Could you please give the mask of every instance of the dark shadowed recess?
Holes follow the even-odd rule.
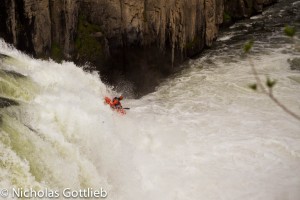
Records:
[[[172,64],[172,57],[170,52],[157,51],[157,47],[146,47],[142,48],[128,47],[123,48],[116,48],[111,51],[111,59],[107,60],[106,64],[102,68],[98,69],[101,71],[101,78],[106,84],[114,85],[116,90],[123,93],[128,96],[134,98],[138,98],[146,94],[154,91],[156,86],[165,78],[171,74],[178,69],[179,64],[177,63],[182,63],[182,57],[178,53],[175,57],[173,65]],[[127,87],[119,84],[120,82],[123,84],[130,84],[132,88],[130,92],[126,90]]]

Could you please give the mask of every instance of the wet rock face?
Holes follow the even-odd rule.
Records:
[[[202,49],[204,45],[209,45],[216,37],[218,30],[218,25],[223,21],[223,1],[209,0],[190,0],[188,3],[183,0],[170,0],[166,1],[156,0],[123,0],[101,1],[91,0],[82,2],[82,13],[87,16],[89,21],[94,24],[100,25],[105,37],[108,41],[110,46],[135,46],[142,47],[151,45],[157,47],[157,49],[163,51],[167,49],[183,52],[187,51],[187,54],[194,54]]]
[[[74,43],[76,35],[77,30],[79,6],[79,0],[74,0],[70,1],[64,0],[49,0],[49,12],[51,17],[50,21],[51,29],[50,27],[51,39],[51,53],[52,55],[55,47],[59,48],[61,52],[58,52],[63,55],[54,55],[57,56],[61,56],[67,59],[71,59],[74,52]]]
[[[300,71],[300,58],[292,58],[294,59],[289,59],[288,61],[290,65],[290,67],[292,70],[296,70]]]
[[[273,2],[273,0],[163,0],[46,0],[6,0],[0,6],[0,36],[12,43],[18,48],[39,57],[51,57],[56,60],[69,59],[81,64],[88,62],[97,67],[105,76],[108,81],[112,82],[122,76],[136,84],[140,90],[147,90],[147,85],[152,82],[156,83],[153,77],[161,77],[167,74],[188,57],[196,55],[206,46],[211,46],[217,36],[219,25],[223,22],[224,10],[234,18],[238,18],[250,16],[253,10],[261,11],[262,7]]]
[[[242,18],[249,17],[254,14],[261,12],[263,12],[262,11],[264,7],[273,3],[277,2],[277,0],[225,0],[225,12],[229,15],[234,19],[240,19]]]
[[[18,48],[25,51],[33,53],[38,56],[48,55],[48,50],[50,46],[51,40],[51,24],[49,12],[49,0],[30,0],[26,1],[20,0],[10,1],[6,0],[1,3],[0,12],[1,12],[0,19],[2,25],[0,35],[6,39],[11,42]]]
[[[127,77],[136,84],[139,90],[148,91],[149,83],[158,84],[159,78],[168,74],[180,63],[190,56],[196,55],[206,46],[210,46],[217,36],[219,24],[223,23],[223,16],[224,6],[223,1],[215,0],[176,0],[168,0],[164,1],[158,0],[117,0],[91,1],[83,1],[81,11],[87,18],[90,23],[99,25],[107,46],[103,47],[106,58],[110,58],[106,65],[102,67],[102,71],[110,73],[113,68],[116,74],[122,74]]]
[[[35,0],[5,0],[3,4],[1,4],[0,9],[1,14],[0,17],[1,25],[0,36],[6,39],[7,41],[12,43],[19,49],[32,54],[38,57],[47,57],[51,55],[51,49],[54,43],[62,47],[65,58],[71,58],[69,56],[74,44],[74,37],[77,27],[77,20],[78,16],[77,12],[78,8],[78,1],[74,0],[75,1]]]

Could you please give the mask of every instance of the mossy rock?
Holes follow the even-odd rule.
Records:
[[[290,67],[292,70],[296,70],[300,71],[300,57],[298,58],[288,59],[289,65],[290,63]]]
[[[227,22],[233,21],[232,20],[232,18],[229,14],[229,13],[224,12],[224,16],[223,16],[225,24]]]
[[[77,55],[77,59],[79,60],[90,61],[92,62],[97,60],[103,58],[103,39],[104,37],[102,32],[100,26],[93,24],[89,23],[84,15],[80,15],[79,18],[77,36],[75,40],[75,50]]]
[[[56,43],[52,43],[51,50],[51,58],[56,61],[60,62],[62,61],[64,57],[63,52],[59,45]]]
[[[187,50],[193,49],[198,46],[198,45],[200,41],[199,37],[197,36],[195,36],[194,39],[186,44],[185,47]]]

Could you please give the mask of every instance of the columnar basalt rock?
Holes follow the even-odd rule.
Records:
[[[235,19],[249,16],[254,12],[261,12],[264,6],[272,3],[277,0],[153,0],[5,0],[0,6],[0,36],[12,43],[18,48],[39,57],[51,57],[57,60],[68,59],[80,63],[88,62],[95,66],[112,80],[116,78],[113,74],[122,74],[138,85],[141,84],[141,80],[146,81],[148,74],[158,77],[169,72],[188,57],[198,54],[206,46],[211,46],[218,34],[219,25],[223,22],[224,13]],[[156,82],[152,78],[149,82]]]
[[[20,0],[12,1],[5,0],[1,7],[1,11],[4,15],[1,15],[1,21],[5,21],[6,26],[1,28],[1,36],[7,39],[20,49],[22,50],[26,50],[32,53],[37,56],[41,56],[48,55],[49,50],[51,42],[51,24],[49,12],[49,0],[30,0],[24,1]]]
[[[109,0],[98,1],[94,0],[81,1],[81,9],[78,13],[85,16],[89,23],[98,25],[101,30],[102,38],[107,46],[103,47],[105,55],[119,59],[108,60],[109,62],[103,66],[104,71],[111,72],[112,68],[122,74],[123,73],[132,80],[139,85],[141,85],[140,80],[145,81],[146,74],[153,73],[153,77],[158,77],[171,71],[177,65],[183,61],[188,57],[198,54],[205,46],[210,46],[217,36],[219,24],[223,21],[224,6],[223,1],[209,0],[168,0],[164,1],[158,0]],[[140,75],[134,77],[133,72]],[[151,80],[155,82],[155,78]]]
[[[52,40],[51,47],[53,52],[53,48],[57,48],[61,49],[62,56],[68,59],[72,58],[72,55],[74,51],[74,46],[75,36],[77,31],[78,17],[79,4],[79,0],[50,0],[50,10],[49,10],[51,18],[51,42]]]

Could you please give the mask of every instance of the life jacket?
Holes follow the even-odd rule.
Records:
[[[120,100],[120,98],[116,97],[115,97],[112,102],[112,107],[117,109],[121,109],[122,107]]]

